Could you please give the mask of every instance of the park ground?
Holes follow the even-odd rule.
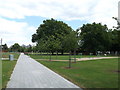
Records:
[[[57,61],[53,61],[56,59],[56,55],[53,55],[51,58],[52,61],[49,61],[49,56],[41,55],[43,56],[39,55],[35,55],[34,54],[30,55],[30,56],[35,59],[39,62],[43,64],[57,73],[61,75],[67,79],[71,81],[79,86],[83,88],[117,88],[118,86],[118,72],[119,74],[118,67],[118,58],[105,59],[93,60],[83,61],[79,61],[75,63],[74,64],[74,59],[71,67],[72,68],[68,68],[68,62],[64,62],[64,60],[69,59],[69,56],[65,55],[61,56],[62,55],[58,55],[57,58],[59,60],[63,60],[63,62]],[[86,58],[86,57],[90,58],[94,57],[98,57],[99,56],[91,55],[93,56],[87,55],[82,55],[84,56],[78,55],[76,55],[76,58]],[[74,58],[74,56],[71,56],[71,58]],[[41,59],[44,58],[44,60]],[[107,55],[106,57],[108,57]]]
[[[50,57],[52,58],[50,59],[53,61],[45,60],[44,59],[48,58],[49,58],[49,56],[43,55],[42,56],[38,54],[31,54],[30,56],[35,59],[39,62],[46,66],[57,73],[64,77],[70,81],[83,88],[118,88],[118,73],[119,75],[118,66],[118,58],[104,59],[96,60],[80,61],[71,64],[71,68],[68,68],[68,62],[64,62],[65,61],[64,60],[68,59],[68,57],[67,55],[59,56],[56,57],[55,55]],[[6,85],[9,80],[10,77],[16,63],[16,61],[3,60],[2,63],[2,86],[4,89]],[[63,62],[57,61],[52,60],[53,59],[57,59],[55,58],[62,60]],[[17,59],[19,55],[20,54],[14,53],[16,59]],[[9,56],[9,53],[8,53],[3,56],[6,58]],[[94,56],[88,56],[90,55],[85,56],[83,55],[82,57],[96,57]],[[78,57],[80,58],[82,56],[78,55],[80,56],[76,56],[78,59]],[[40,59],[44,58],[42,60]]]
[[[19,57],[19,53],[2,53],[2,58],[4,58],[4,60],[2,60],[2,88],[5,88],[7,84],[7,83],[10,79],[10,77],[15,66],[18,58]],[[13,54],[15,59],[14,61],[10,61],[9,59],[9,55],[12,54]]]

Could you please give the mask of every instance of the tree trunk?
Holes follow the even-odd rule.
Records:
[[[63,55],[64,51],[63,53],[63,49],[61,52],[61,55]]]
[[[47,55],[46,59],[48,59],[48,53],[47,51]]]
[[[71,52],[70,50],[69,57],[69,68],[71,68]]]
[[[42,52],[42,59],[44,59],[44,52]]]
[[[76,64],[76,51],[74,49],[74,61]]]
[[[49,61],[51,61],[51,51],[50,53],[50,57]]]
[[[53,50],[52,52],[52,56],[54,54]]]
[[[41,60],[42,58],[42,51],[41,53]]]
[[[58,52],[56,50],[56,61],[57,59]]]

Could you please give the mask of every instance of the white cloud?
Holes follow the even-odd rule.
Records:
[[[52,18],[67,20],[84,20],[89,21],[88,18],[95,18],[94,17],[95,15],[98,19],[99,18],[103,17],[104,19],[104,20],[100,19],[97,21],[102,22],[108,24],[109,24],[110,27],[111,23],[107,23],[105,22],[105,18],[107,21],[108,19],[112,21],[113,20],[111,20],[113,16],[117,16],[117,4],[119,0],[0,0],[0,16],[2,16],[10,18],[16,18],[21,19],[25,17],[26,16],[39,16],[49,18],[54,17]],[[95,21],[92,19],[91,19],[91,21]],[[114,21],[113,22],[114,24]]]
[[[117,17],[118,9],[118,1],[120,0],[0,0],[0,37],[2,33],[2,36],[6,38],[5,39],[6,42],[13,42],[10,40],[15,40],[14,42],[18,41],[21,43],[26,43],[24,42],[30,43],[30,40],[28,40],[28,37],[31,38],[31,32],[33,35],[35,28],[33,27],[28,25],[27,23],[23,22],[17,22],[3,19],[2,17],[10,18],[15,19],[22,19],[26,17],[24,16],[39,16],[47,18],[52,18],[66,20],[83,20],[89,23],[96,22],[100,22],[103,24],[107,24],[109,28],[111,28],[116,25],[116,21],[112,19],[113,15],[115,17]],[[30,34],[28,34],[26,33],[30,32]],[[27,36],[28,35],[30,36]]]
[[[23,44],[27,44],[25,45],[31,44],[31,35],[35,32],[36,28],[28,25],[27,23],[21,22],[10,21],[5,19],[0,18],[0,38],[3,38],[3,44],[7,42],[7,43],[9,46],[15,43],[18,43],[22,45]]]

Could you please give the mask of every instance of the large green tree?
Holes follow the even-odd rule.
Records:
[[[17,43],[16,43],[10,47],[10,51],[16,52],[20,52],[21,46]]]
[[[112,30],[108,32],[110,37],[111,43],[109,50],[114,52],[115,54],[116,51],[120,51],[120,31],[115,29],[113,30]]]
[[[84,24],[79,30],[81,31],[80,36],[81,34],[81,48],[86,51],[89,52],[91,52],[95,54],[97,51],[105,51],[109,48],[107,47],[110,47],[110,40],[109,36],[107,32],[108,32],[108,29],[106,25],[102,25],[101,23],[95,23],[95,22],[91,24],[85,24],[87,25]]]
[[[64,38],[64,36],[65,36],[71,32],[72,30],[72,28],[63,22],[61,21],[59,21],[52,19],[48,20],[44,20],[43,23],[43,24],[40,25],[36,31],[36,33],[32,35],[32,42],[37,42],[37,46],[39,47],[39,50],[46,50],[46,51],[48,50],[53,52],[59,50],[63,51],[63,47],[64,47],[62,42]]]

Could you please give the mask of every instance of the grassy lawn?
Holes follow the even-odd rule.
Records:
[[[51,55],[51,59],[56,60],[69,60],[69,55]],[[43,55],[37,54],[39,55],[32,54],[30,54],[28,55],[35,59],[49,59],[50,57],[50,55]],[[97,57],[95,56],[83,55],[84,56],[78,55],[76,55],[76,58],[91,57]],[[71,58],[74,58],[74,55],[71,55]]]
[[[55,59],[60,60],[68,60],[69,59],[69,55],[61,55],[55,56],[57,55],[51,55],[51,59],[53,60],[57,60]],[[29,54],[32,58],[37,59],[50,59],[50,55],[41,55]]]
[[[17,53],[9,52],[4,52],[6,53],[2,53],[2,58],[9,58],[10,53],[11,54],[15,56],[14,57],[16,60],[19,56],[19,53],[15,52]]]
[[[4,60],[3,62],[2,60],[2,88],[5,88],[7,84],[7,83],[9,80],[14,67],[16,63],[16,59],[15,61]]]
[[[19,53],[10,53],[6,52],[8,53],[2,53],[2,58],[9,58],[9,55],[12,54],[14,55],[15,60],[13,61],[6,60],[2,60],[2,88],[5,88],[7,84],[7,83],[9,80],[12,72],[16,64],[17,60],[19,56]]]
[[[51,55],[51,59],[54,60],[69,60],[69,55]],[[50,59],[50,55],[40,55],[40,53],[38,54],[29,54],[29,56],[35,59],[48,59],[49,60]],[[76,55],[76,58],[86,58],[95,57],[99,57],[101,56],[91,55],[81,55],[83,56],[79,55]],[[74,58],[74,55],[71,55],[71,58]],[[109,56],[112,57],[114,56]],[[108,57],[107,55],[106,57]],[[104,57],[105,57],[105,56],[104,55]]]
[[[0,57],[0,90],[2,87],[2,61]]]
[[[71,69],[65,68],[68,66],[68,62],[49,61],[44,61],[36,60],[39,62],[43,64],[54,71],[58,73],[67,79],[71,81],[79,86],[83,88],[118,88],[118,72],[116,72],[118,69],[118,59],[109,59],[105,60],[105,59],[103,60],[97,60],[85,61],[81,61],[76,63],[72,63],[72,67]]]

